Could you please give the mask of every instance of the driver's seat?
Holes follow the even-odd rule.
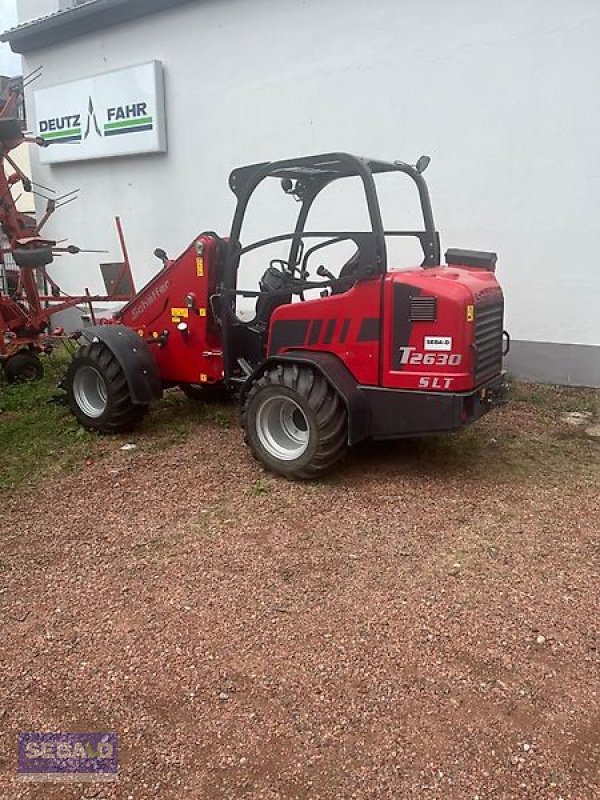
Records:
[[[291,303],[292,293],[284,293],[282,290],[286,289],[289,285],[288,278],[283,271],[273,266],[269,266],[259,282],[259,290],[266,293],[258,296],[255,308],[255,316],[251,324],[251,328],[263,330],[268,326],[271,315],[275,309],[281,305]],[[270,292],[281,292],[281,294],[267,294]]]
[[[357,279],[357,274],[361,265],[360,249],[357,248],[356,252],[348,259],[341,269],[338,278],[339,283],[332,287],[331,294],[340,294],[345,292],[353,286]]]

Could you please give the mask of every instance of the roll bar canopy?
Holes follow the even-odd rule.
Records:
[[[272,162],[263,162],[234,169],[230,175],[229,184],[238,201],[232,224],[230,238],[232,242],[239,242],[240,233],[250,197],[259,184],[267,177],[278,177],[289,186],[289,193],[294,194],[302,203],[295,233],[299,234],[303,231],[308,212],[316,196],[330,183],[344,177],[358,177],[362,180],[373,234],[378,268],[384,273],[387,267],[384,229],[373,175],[390,172],[401,172],[409,176],[417,185],[424,221],[424,235],[421,239],[425,256],[424,267],[435,266],[440,264],[439,236],[436,232],[428,189],[421,172],[416,167],[400,161],[389,162],[342,153],[328,153]]]

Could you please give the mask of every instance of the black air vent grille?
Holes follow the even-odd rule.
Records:
[[[410,322],[423,321],[433,322],[437,320],[437,297],[423,296],[411,297],[410,304]]]
[[[502,368],[503,334],[503,301],[478,305],[475,309],[475,346],[476,352],[475,375],[475,382],[479,383],[488,378],[501,372]]]

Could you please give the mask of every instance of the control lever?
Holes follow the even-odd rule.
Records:
[[[320,277],[324,277],[330,280],[336,280],[335,276],[327,269],[323,265],[319,265],[315,273]]]

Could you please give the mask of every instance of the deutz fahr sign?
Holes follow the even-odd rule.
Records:
[[[166,132],[164,108],[164,86],[161,62],[154,61],[149,63],[111,72],[56,86],[37,90],[34,94],[37,134],[48,142],[49,146],[40,151],[40,162],[47,164],[135,154],[166,151]]]

